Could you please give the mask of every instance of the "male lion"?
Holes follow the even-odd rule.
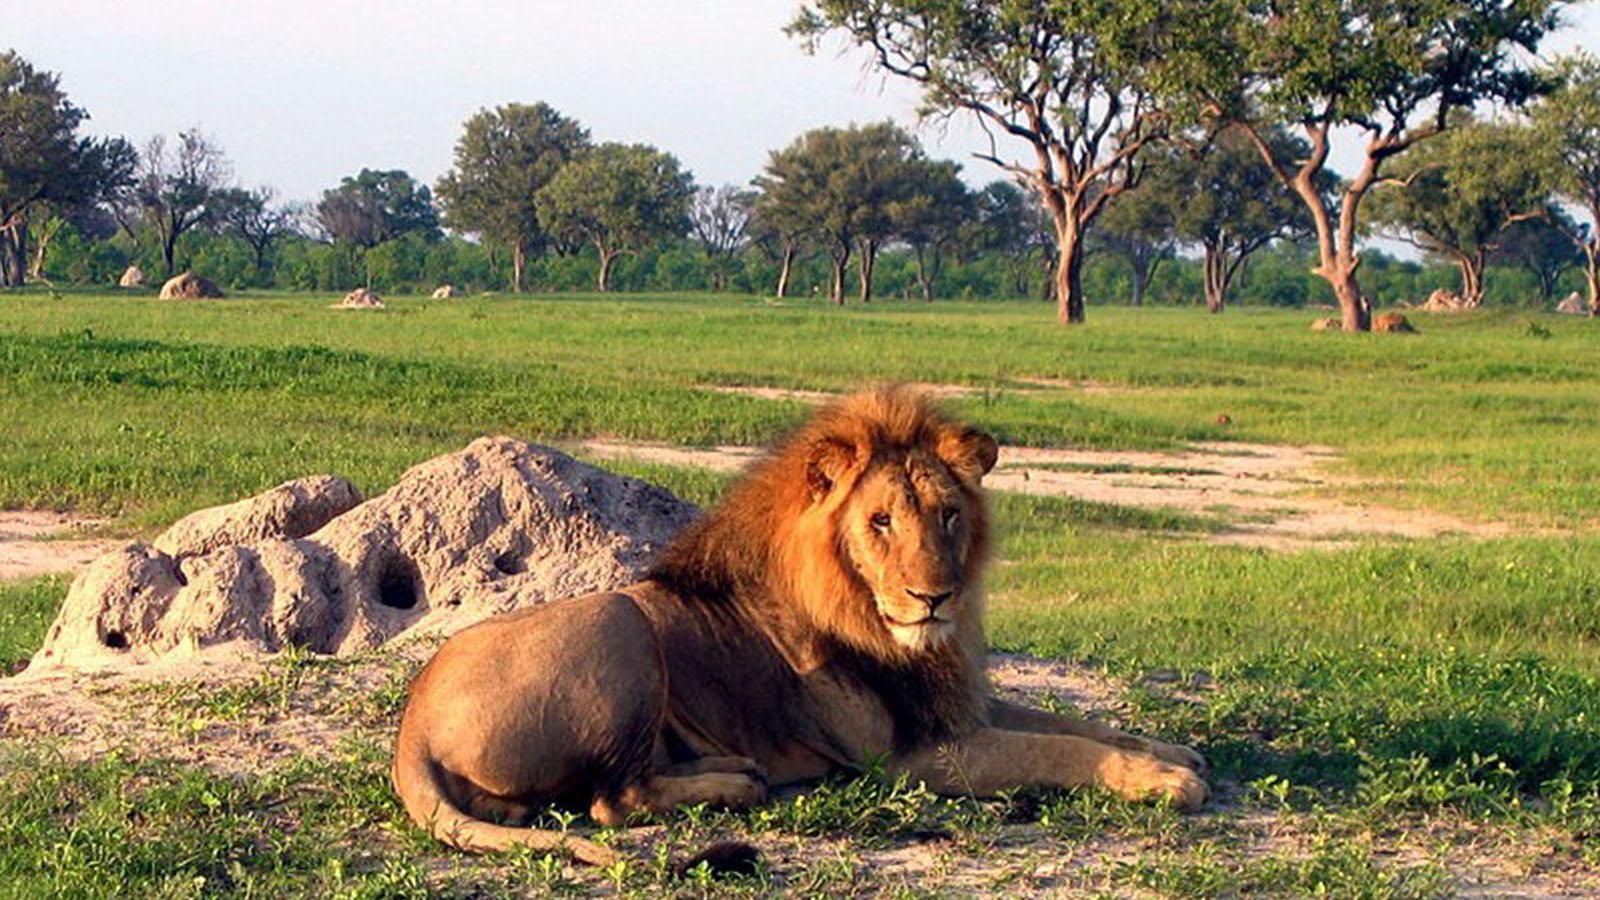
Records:
[[[878,757],[941,793],[991,795],[1016,787],[1102,785],[1127,798],[1161,798],[1190,809],[1207,799],[1203,759],[1190,749],[1125,734],[1101,724],[1016,706],[985,693],[982,573],[988,552],[989,520],[980,480],[997,462],[996,441],[943,415],[927,399],[903,387],[852,395],[822,409],[667,548],[643,581],[624,588],[497,616],[447,640],[413,684],[397,740],[393,783],[414,821],[461,849],[563,848],[581,860],[603,864],[615,856],[592,842],[496,822],[525,823],[546,803],[583,807],[601,824],[622,824],[633,811],[664,812],[683,803],[742,807],[763,802],[769,787],[807,781]]]

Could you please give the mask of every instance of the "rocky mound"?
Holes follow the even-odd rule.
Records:
[[[222,299],[225,295],[212,281],[186,271],[166,281],[159,294],[159,299]]]
[[[1588,308],[1578,292],[1574,291],[1558,303],[1556,309],[1558,313],[1569,315],[1584,315],[1588,313]]]
[[[358,288],[347,293],[341,301],[329,307],[336,309],[384,309],[385,305],[377,293],[365,288]]]
[[[656,487],[584,464],[552,449],[497,436],[478,439],[463,450],[414,466],[384,495],[363,503],[350,482],[326,476],[290,482],[247,501],[193,513],[149,544],[133,543],[103,557],[81,572],[28,671],[114,666],[203,651],[262,653],[295,646],[322,653],[345,654],[366,650],[402,635],[453,631],[492,614],[627,583],[637,577],[653,554],[697,514],[695,507]]]
[[[445,284],[438,287],[431,295],[432,299],[450,299],[460,296],[460,292],[449,284]]]
[[[1433,291],[1419,309],[1431,312],[1454,312],[1468,309],[1472,307],[1465,298],[1449,290],[1440,288]]]
[[[145,276],[141,269],[133,265],[129,265],[118,279],[118,287],[124,288],[128,288],[141,286],[144,282]]]

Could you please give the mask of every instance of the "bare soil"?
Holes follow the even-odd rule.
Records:
[[[1345,494],[1358,493],[1361,485],[1328,472],[1339,456],[1327,447],[1229,443],[1203,443],[1175,452],[1077,450],[1002,446],[998,466],[984,481],[992,490],[1065,497],[1106,504],[1178,511],[1212,519],[1219,527],[1200,536],[1205,541],[1287,550],[1345,547],[1362,538],[1434,538],[1451,535],[1498,537],[1518,532],[1510,523],[1469,521],[1434,511],[1400,509],[1319,495],[1315,491],[1337,487]],[[697,448],[591,440],[579,446],[582,452],[601,459],[625,458],[736,473],[760,457],[760,448],[733,446]]]
[[[0,581],[75,571],[99,556],[122,545],[122,541],[102,539],[82,539],[73,536],[103,524],[102,520],[51,511],[12,510],[0,512]]]

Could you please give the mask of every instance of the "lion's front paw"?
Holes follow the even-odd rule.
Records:
[[[1103,776],[1106,786],[1125,798],[1133,800],[1155,799],[1167,802],[1180,809],[1191,810],[1199,808],[1209,796],[1209,788],[1193,768],[1167,762],[1152,756],[1125,754],[1105,770]]]
[[[1209,764],[1203,755],[1187,746],[1151,740],[1150,751],[1158,758],[1166,762],[1185,767],[1202,776],[1209,772]]]

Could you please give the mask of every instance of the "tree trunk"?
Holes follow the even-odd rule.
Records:
[[[1205,301],[1208,312],[1214,314],[1221,313],[1225,309],[1227,264],[1225,249],[1218,241],[1207,241],[1204,245],[1203,265]]]
[[[872,240],[864,240],[859,249],[858,273],[859,287],[858,299],[862,304],[870,303],[872,295],[872,283],[877,247],[877,242]]]
[[[1078,223],[1069,222],[1066,227],[1058,228],[1058,249],[1053,283],[1058,321],[1062,324],[1077,324],[1085,321],[1085,305],[1081,281],[1083,254],[1082,236]]]
[[[524,289],[527,250],[525,242],[519,239],[512,242],[512,254],[513,272],[512,289],[514,293],[522,293]]]
[[[1587,242],[1583,247],[1585,255],[1585,274],[1588,293],[1588,308],[1590,317],[1600,317],[1600,236]]]
[[[177,238],[176,234],[163,233],[162,238],[162,253],[165,272],[165,277],[170,279],[175,273],[175,247]]]
[[[1135,307],[1142,307],[1149,282],[1150,274],[1150,267],[1142,261],[1134,261],[1133,257],[1130,257],[1132,273],[1132,284],[1131,305]]]
[[[27,277],[36,281],[43,279],[44,271],[44,266],[49,248],[54,238],[65,225],[65,220],[59,217],[52,216],[39,231],[36,242],[28,268]]]
[[[932,302],[931,280],[928,274],[927,264],[925,260],[926,250],[924,246],[919,245],[915,249],[917,269],[917,279],[922,296],[925,302]]]
[[[597,288],[599,292],[604,293],[609,291],[609,284],[611,267],[616,255],[616,251],[609,251],[602,247],[599,250],[599,266],[597,282]]]
[[[1456,259],[1461,278],[1461,295],[1465,308],[1479,308],[1483,302],[1483,254],[1461,255]]]
[[[796,254],[796,249],[793,243],[786,243],[783,248],[780,272],[776,288],[776,297],[782,299],[786,297],[790,283],[793,265]]]
[[[9,227],[0,230],[0,286],[9,287],[19,287],[23,285],[25,271],[24,252],[18,241],[18,235],[25,226],[15,223]]]
[[[1341,330],[1348,332],[1371,331],[1370,305],[1361,290],[1354,272],[1360,261],[1346,260],[1330,269],[1319,267],[1313,271],[1328,281],[1334,292],[1341,310]]]
[[[845,302],[844,293],[845,275],[850,256],[850,246],[846,243],[841,249],[837,249],[831,254],[833,262],[830,299],[837,305],[843,306]]]

